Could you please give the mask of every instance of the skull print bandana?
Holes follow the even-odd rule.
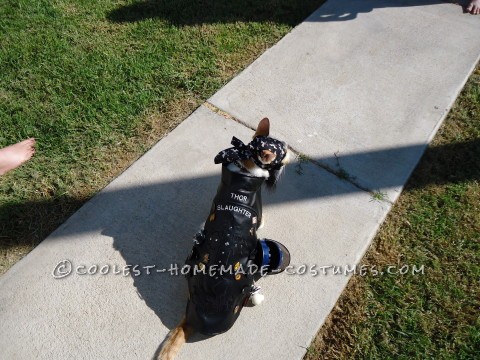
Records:
[[[242,141],[235,137],[233,137],[231,143],[233,147],[221,151],[214,159],[215,164],[220,164],[218,163],[226,164],[239,161],[239,160],[250,159],[254,161],[257,166],[266,170],[277,169],[281,168],[282,162],[286,155],[286,147],[284,143],[280,141],[267,136],[256,136],[249,144],[245,145]],[[263,150],[268,150],[276,155],[275,159],[269,164],[263,164],[260,160],[259,156]]]

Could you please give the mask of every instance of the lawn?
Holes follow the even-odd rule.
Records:
[[[199,105],[318,7],[324,0],[280,0],[254,1],[202,0],[125,1],[3,0],[0,6],[0,148],[32,136],[37,139],[37,154],[28,164],[0,178],[0,274],[4,272],[42,240],[84,203],[192,112]]]
[[[37,155],[26,165],[0,178],[0,274],[5,272],[83,204],[186,117],[194,109],[320,5],[324,0],[229,1],[225,0],[103,1],[17,1],[3,0],[0,6],[0,148],[31,136],[38,139]],[[480,352],[479,288],[480,270],[480,72],[477,68],[378,234],[362,263],[379,266],[401,263],[425,265],[425,275],[353,277],[331,315],[308,351],[306,359],[389,359],[393,358],[472,359]]]
[[[424,265],[425,269],[424,275],[414,275],[354,276],[306,354],[305,360],[327,359],[478,359],[480,355],[480,120],[480,66],[478,66],[409,181],[400,197],[380,229],[371,247],[361,263],[365,265],[374,265],[378,268],[399,264]]]

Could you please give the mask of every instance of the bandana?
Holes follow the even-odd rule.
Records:
[[[286,151],[284,143],[278,140],[265,136],[256,136],[249,144],[245,145],[242,141],[235,137],[233,137],[231,143],[233,147],[221,151],[214,159],[215,164],[223,163],[222,164],[237,162],[240,160],[249,159],[253,160],[256,165],[265,170],[280,169],[282,166],[282,162],[286,155]],[[275,158],[270,164],[264,164],[260,161],[259,156],[263,150],[268,150],[277,156]]]

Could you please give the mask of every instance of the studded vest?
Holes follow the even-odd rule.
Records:
[[[242,308],[249,299],[254,277],[253,265],[255,261],[257,242],[256,232],[261,220],[261,186],[266,179],[231,172],[226,166],[222,166],[222,178],[209,215],[204,226],[204,230],[197,234],[194,247],[186,262],[190,267],[190,272],[186,275],[188,283],[189,295],[186,314],[188,323],[192,325],[195,330],[207,335],[214,335],[225,332],[231,328],[239,315]]]

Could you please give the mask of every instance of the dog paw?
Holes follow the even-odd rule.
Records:
[[[254,306],[262,304],[265,298],[263,294],[257,293],[256,293],[251,296],[251,301]]]

